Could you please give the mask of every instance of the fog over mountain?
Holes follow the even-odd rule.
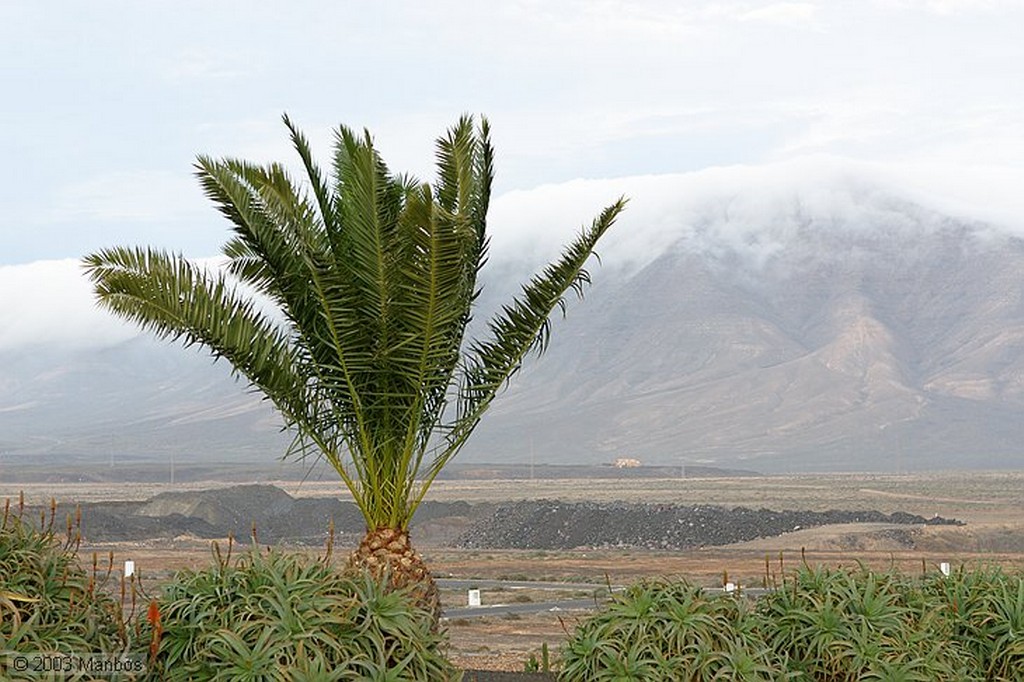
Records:
[[[578,459],[586,453],[636,457],[645,461],[711,463],[769,470],[1009,467],[1021,464],[1024,316],[1020,295],[1024,265],[1024,244],[1018,238],[950,219],[890,197],[874,196],[872,209],[851,222],[842,216],[811,213],[798,203],[735,243],[703,243],[716,226],[700,226],[639,272],[621,280],[602,276],[589,299],[557,331],[559,341],[546,356],[525,371],[481,429],[474,447],[497,451],[529,432],[534,451],[557,461]],[[519,457],[532,446],[519,438]]]
[[[548,354],[529,363],[493,407],[461,456],[462,461],[607,462],[619,456],[654,464],[704,463],[769,471],[961,468],[1018,468],[1024,461],[1024,244],[1007,214],[972,212],[952,196],[927,196],[858,171],[811,165],[570,183],[502,196],[493,207],[494,240],[480,311],[499,305],[537,265],[554,256],[568,232],[622,193],[632,198],[627,214],[600,248],[603,264],[590,267],[594,282],[585,302],[570,301],[568,318],[557,322]],[[230,378],[229,368],[197,352],[144,338],[77,302],[53,294],[57,319],[28,304],[15,308],[11,268],[0,270],[4,330],[0,337],[0,451],[7,461],[33,455],[164,457],[273,460],[288,442],[269,406]],[[69,275],[75,263],[34,265],[39,282]]]

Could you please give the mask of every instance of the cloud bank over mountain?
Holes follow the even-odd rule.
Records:
[[[765,166],[719,168],[688,174],[577,181],[502,195],[493,202],[491,260],[480,305],[492,310],[605,205],[624,193],[632,202],[601,248],[602,264],[592,266],[594,285],[583,303],[571,303],[567,320],[557,322],[549,353],[528,366],[496,404],[461,457],[478,461],[604,462],[624,455],[652,463],[696,462],[767,470],[899,469],[1020,466],[1024,434],[1024,227],[1016,211],[1017,198],[999,190],[1013,174],[969,174],[957,185],[930,184],[908,170],[810,158]],[[0,335],[0,450],[12,454],[95,454],[114,449],[142,457],[174,452],[180,457],[276,457],[286,443],[268,406],[231,379],[225,364],[143,337],[95,307],[75,261],[0,268],[4,335]]]
[[[796,213],[863,231],[881,230],[880,222],[891,226],[895,216],[886,217],[876,197],[890,196],[963,222],[987,224],[987,229],[1024,235],[1024,195],[1015,189],[1024,185],[1024,170],[962,166],[952,167],[868,163],[826,156],[815,156],[768,164],[709,168],[689,173],[575,181],[504,194],[493,203],[491,218],[494,260],[516,259],[535,265],[550,258],[583,221],[622,194],[631,200],[627,212],[599,248],[606,264],[642,267],[682,239],[693,253],[732,248],[746,252],[753,262],[765,259],[771,250],[795,236],[792,219]]]
[[[0,350],[7,350],[43,346],[52,350],[83,346],[109,346],[137,336],[137,331],[112,319],[93,304],[91,289],[77,261],[69,259],[54,261],[40,261],[28,264],[0,267]]]
[[[620,195],[630,199],[627,211],[598,248],[604,268],[636,272],[672,248],[711,255],[729,251],[756,268],[799,236],[799,221],[813,219],[824,226],[865,231],[898,229],[902,221],[910,229],[929,228],[902,213],[906,207],[886,208],[884,197],[897,197],[918,212],[930,210],[973,225],[985,233],[1024,234],[1024,194],[1014,190],[1024,184],[1024,170],[963,167],[951,169],[872,164],[829,157],[809,157],[772,164],[711,168],[690,173],[602,179],[583,179],[502,194],[494,199],[490,216],[492,269],[518,282],[553,258],[580,227]],[[138,335],[136,331],[93,305],[91,291],[76,260],[68,259],[0,267],[0,349],[34,344],[108,346]]]

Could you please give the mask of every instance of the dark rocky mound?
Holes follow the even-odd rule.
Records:
[[[255,528],[259,541],[265,543],[294,542],[320,542],[327,536],[332,518],[338,534],[362,532],[364,524],[355,505],[333,498],[294,498],[281,489],[266,485],[243,485],[218,489],[162,493],[145,502],[135,503],[98,503],[82,505],[82,528],[84,539],[90,542],[139,540],[187,535],[202,538],[222,538],[231,534],[240,539],[248,539]]]
[[[475,523],[455,542],[456,546],[468,548],[569,549],[580,547],[633,547],[649,549],[678,549],[722,545],[778,535],[799,529],[832,524],[861,523],[916,524],[959,524],[939,517],[929,519],[901,512],[886,514],[875,511],[776,511],[760,509],[653,504],[603,503],[569,503],[542,500],[499,505],[491,516]]]
[[[411,528],[417,543],[474,548],[570,549],[577,547],[632,547],[652,549],[675,549],[719,545],[772,536],[802,528],[841,523],[936,524],[958,523],[939,518],[928,519],[899,512],[889,515],[874,511],[838,511],[818,512],[655,504],[609,503],[567,503],[544,500],[502,504],[454,502],[424,502],[418,509]],[[365,522],[353,503],[335,498],[295,498],[277,487],[265,485],[244,485],[209,490],[163,493],[145,502],[113,502],[82,505],[82,531],[85,542],[133,541],[179,537],[222,538],[232,534],[240,540],[247,540],[255,527],[259,542],[267,544],[323,544],[332,522],[339,543],[354,544],[365,531]]]
[[[333,498],[295,498],[279,488],[267,485],[241,485],[217,489],[161,493],[145,502],[94,503],[82,505],[82,537],[88,542],[130,541],[158,538],[172,538],[184,535],[202,538],[222,538],[231,534],[240,539],[250,539],[254,526],[260,543],[320,544],[326,539],[332,520],[337,537],[365,533],[365,521],[354,503]],[[452,519],[460,520],[459,532],[469,524],[466,515],[487,513],[494,508],[488,505],[475,510],[466,502],[443,503],[425,501],[417,510],[413,526],[441,525],[441,529],[430,528],[430,534],[450,540],[458,533],[445,535],[444,526]]]

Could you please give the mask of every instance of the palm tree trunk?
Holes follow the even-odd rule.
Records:
[[[367,531],[358,548],[350,556],[348,564],[350,568],[367,570],[378,579],[387,579],[389,589],[408,589],[415,602],[431,614],[436,628],[441,615],[440,598],[437,586],[424,561],[411,545],[408,530],[383,527]]]

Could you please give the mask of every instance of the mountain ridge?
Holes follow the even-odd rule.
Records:
[[[621,258],[597,268],[585,303],[570,302],[567,319],[555,321],[549,353],[530,360],[496,402],[459,458],[467,462],[599,463],[626,456],[659,465],[697,464],[778,471],[1016,468],[1024,462],[1024,240],[983,223],[962,221],[888,194],[855,187],[830,204],[781,199],[745,207],[736,197],[679,222],[677,238],[660,254],[634,267]],[[280,456],[289,442],[268,405],[232,379],[227,364],[144,337],[111,346],[58,352],[43,346],[0,352],[0,451],[7,455],[102,456],[109,451],[141,457],[246,459]],[[514,286],[515,262],[496,263],[486,283],[474,329]]]

